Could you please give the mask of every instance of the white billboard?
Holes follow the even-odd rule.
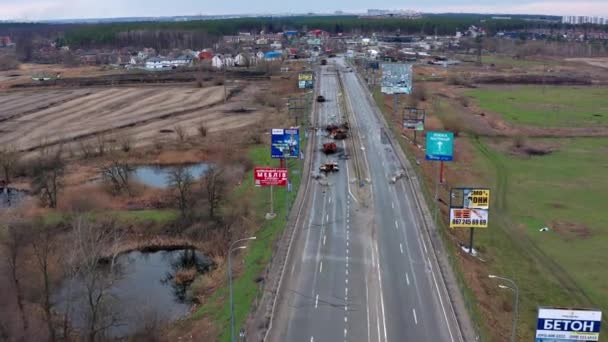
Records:
[[[382,70],[381,83],[381,92],[385,94],[412,94],[412,64],[384,63],[380,65]]]
[[[535,342],[552,342],[599,341],[599,337],[601,322],[601,311],[595,310],[567,309],[549,308],[539,308],[536,335]]]

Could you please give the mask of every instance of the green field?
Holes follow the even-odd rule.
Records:
[[[542,143],[560,146],[552,155],[528,158],[504,153],[488,146],[489,141],[475,140],[479,153],[476,164],[484,173],[495,194],[490,228],[476,234],[476,239],[485,257],[491,260],[493,271],[512,278],[518,283],[521,290],[521,325],[518,337],[532,339],[537,305],[608,308],[608,274],[604,271],[608,266],[608,262],[605,258],[608,241],[608,218],[603,199],[608,189],[608,178],[598,171],[608,167],[608,138],[580,138],[575,139],[543,139]],[[540,232],[540,227],[550,227],[549,232]],[[531,140],[527,144],[533,144],[538,141]]]
[[[495,89],[480,89],[468,90],[465,94],[474,98],[482,109],[499,113],[507,120],[516,124],[543,127],[581,127],[608,126],[608,88],[604,87],[536,86],[519,86],[515,88]]]

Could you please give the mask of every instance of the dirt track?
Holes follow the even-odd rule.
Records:
[[[175,125],[183,126],[189,135],[196,134],[197,123],[203,122],[210,132],[246,126],[250,124],[260,117],[257,112],[242,114],[224,112],[228,106],[241,102],[251,90],[247,88],[227,105],[223,105],[223,87],[194,88],[166,87],[142,87],[138,88],[83,88],[67,90],[46,90],[11,92],[0,94],[0,136],[0,145],[12,145],[22,151],[31,151],[41,146],[92,138],[98,133],[118,132],[123,135],[129,135],[137,146],[149,145],[161,134],[160,129],[173,129]]]

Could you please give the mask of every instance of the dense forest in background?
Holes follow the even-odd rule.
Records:
[[[472,25],[484,27],[490,35],[502,31],[540,28],[559,29],[568,28],[568,25],[543,21],[533,21],[532,17],[518,16],[510,20],[493,20],[487,15],[462,14],[427,15],[419,19],[387,18],[361,18],[354,16],[321,16],[245,18],[214,20],[199,20],[176,22],[131,22],[88,24],[14,24],[10,23],[0,24],[0,35],[7,34],[15,38],[35,36],[54,40],[60,45],[68,45],[73,48],[115,48],[127,46],[144,47],[153,47],[157,49],[188,48],[208,47],[224,35],[232,35],[242,32],[258,33],[262,31],[269,33],[291,30],[305,31],[312,29],[321,29],[330,33],[359,34],[379,33],[409,35],[453,35],[457,30],[462,32]],[[551,17],[541,19],[557,19]]]

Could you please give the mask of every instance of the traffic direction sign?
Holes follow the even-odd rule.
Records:
[[[453,148],[454,134],[451,132],[427,132],[426,139],[426,159],[434,161],[453,161]]]

